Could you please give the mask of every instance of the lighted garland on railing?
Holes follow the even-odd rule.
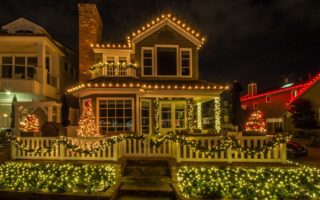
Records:
[[[234,136],[221,136],[221,143],[217,145],[209,146],[211,147],[206,147],[196,142],[184,135],[180,135],[170,131],[167,135],[161,136],[153,140],[153,144],[157,147],[161,145],[166,141],[176,142],[180,144],[188,147],[195,151],[202,153],[206,155],[213,155],[218,152],[225,151],[230,148],[240,153],[250,154],[252,155],[270,152],[272,150],[279,144],[286,144],[290,140],[291,136],[283,135],[277,135],[273,141],[269,141],[261,147],[257,146],[253,148],[248,146],[244,146],[239,143],[238,139]]]
[[[136,64],[128,63],[104,63],[100,62],[95,64],[89,68],[90,71],[94,71],[105,67],[109,69],[117,69],[115,68],[122,69],[133,68],[137,68],[137,65]]]
[[[137,134],[123,134],[116,136],[114,136],[107,138],[105,142],[99,142],[99,138],[96,138],[96,141],[92,144],[91,145],[83,144],[84,145],[74,144],[78,141],[81,141],[81,139],[75,141],[75,140],[68,139],[67,137],[62,136],[58,138],[51,140],[51,142],[48,146],[44,147],[33,148],[24,144],[23,143],[20,139],[21,138],[13,136],[9,133],[12,132],[7,130],[5,138],[11,143],[16,146],[17,149],[20,150],[31,153],[39,154],[42,153],[48,153],[53,152],[54,148],[58,148],[58,144],[62,144],[65,148],[71,151],[82,154],[89,155],[98,153],[98,151],[103,150],[112,145],[121,142],[119,141],[134,140],[141,140],[145,138],[143,135]]]

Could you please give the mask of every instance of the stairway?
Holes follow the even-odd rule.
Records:
[[[127,160],[123,175],[121,184],[118,191],[118,195],[117,199],[122,200],[129,200],[133,199],[142,200],[152,199],[157,200],[171,200],[175,199],[175,193],[172,187],[170,174],[169,165],[168,161],[164,160]]]

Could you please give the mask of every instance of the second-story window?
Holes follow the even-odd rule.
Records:
[[[111,56],[108,56],[106,60],[108,62],[106,63],[112,64],[110,63],[115,63],[115,58]]]
[[[95,63],[98,63],[103,62],[103,54],[101,53],[95,53],[94,55],[95,59]]]
[[[175,47],[157,47],[157,60],[156,58],[157,64],[157,75],[162,76],[177,76],[177,48]]]
[[[127,57],[119,57],[119,63],[122,64],[126,64],[127,62]]]
[[[21,56],[17,57],[19,56],[15,57],[15,77],[13,77],[19,79],[23,79],[27,78],[25,76],[25,58],[24,56],[20,57]]]
[[[143,54],[142,66],[142,70],[143,76],[152,76],[153,74],[153,50],[151,49],[143,49],[142,55]]]
[[[181,76],[190,76],[191,74],[191,49],[181,49],[180,54],[181,57],[180,58],[181,74]]]

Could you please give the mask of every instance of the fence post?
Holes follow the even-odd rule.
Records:
[[[232,152],[231,145],[227,150],[227,163],[231,164],[232,162]]]
[[[181,162],[181,155],[180,148],[181,150],[180,145],[178,142],[176,142],[172,144],[175,144],[176,148],[176,157],[177,163]]]
[[[14,144],[9,145],[11,146],[11,159],[14,160],[16,159],[16,148]]]
[[[58,151],[59,151],[58,155],[59,155],[60,160],[64,160],[65,154],[64,156],[65,152],[65,148],[64,145],[60,144],[58,144],[59,146]]]
[[[286,148],[286,144],[282,144],[284,143],[280,144],[280,156],[281,162],[282,164],[286,164],[287,162],[287,155]]]

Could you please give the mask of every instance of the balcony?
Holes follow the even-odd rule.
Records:
[[[91,77],[92,79],[95,78],[102,76],[113,77],[136,77],[136,68],[134,65],[128,64],[121,64],[105,63],[103,64],[100,63],[96,64],[90,68],[91,73]]]

